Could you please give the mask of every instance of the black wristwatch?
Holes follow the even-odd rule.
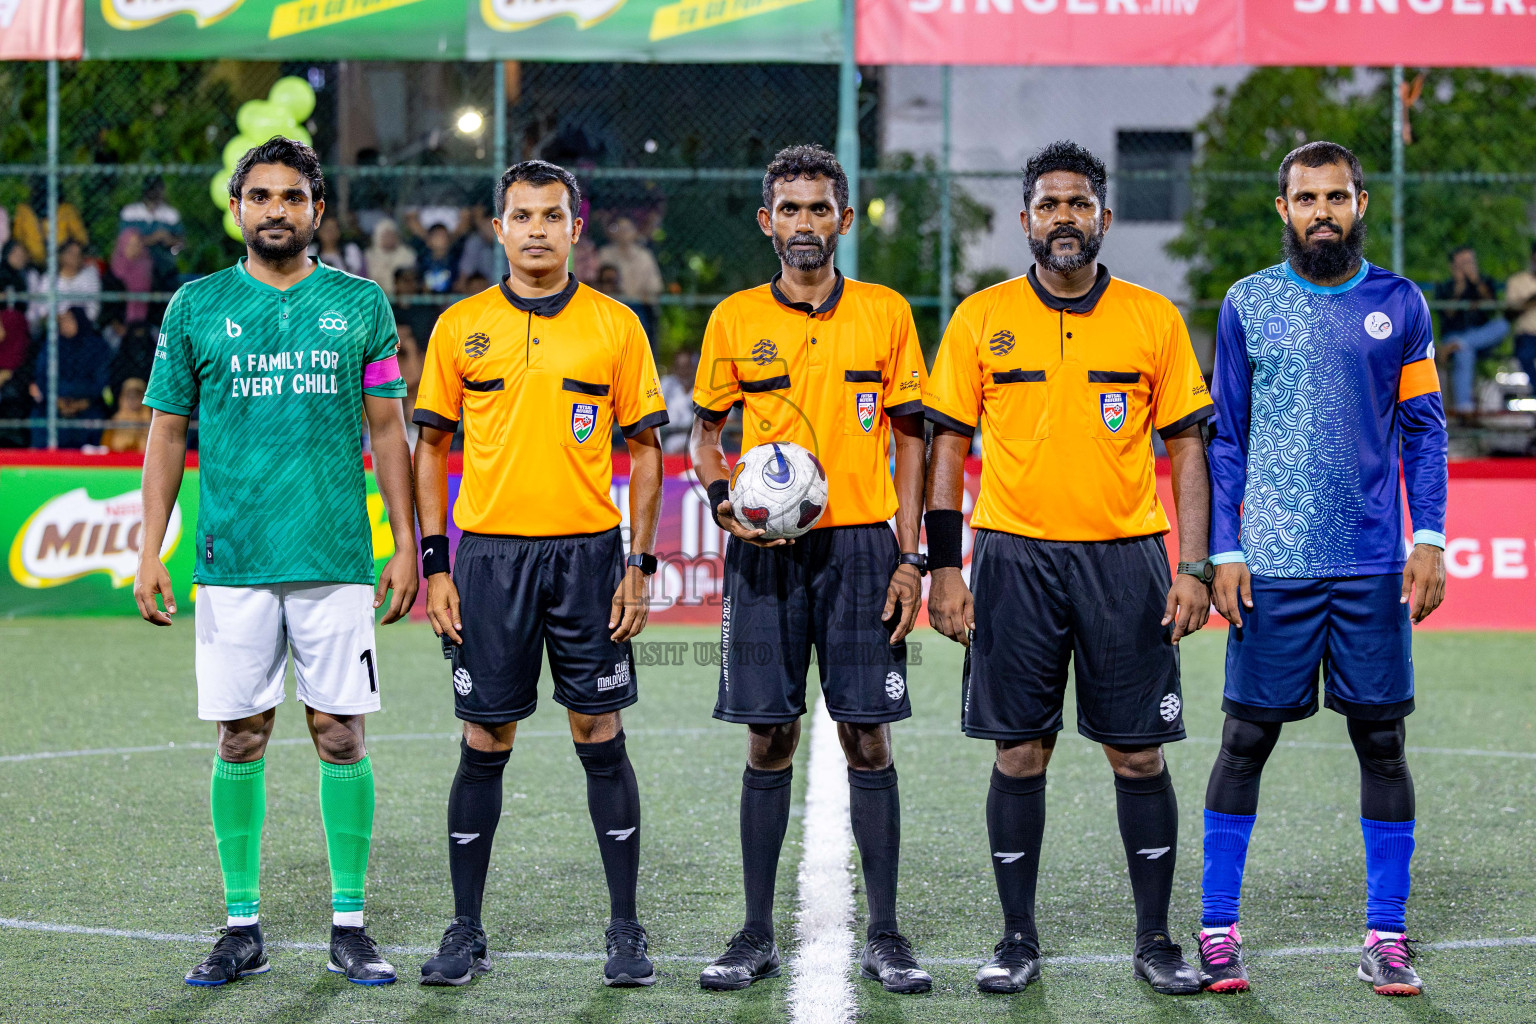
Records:
[[[1211,585],[1215,576],[1215,567],[1208,557],[1194,562],[1179,562],[1177,568],[1177,574],[1183,574],[1193,576],[1207,586]]]
[[[658,563],[656,556],[651,553],[641,553],[637,552],[628,554],[625,563],[626,567],[639,567],[644,575],[649,576],[656,574]]]
[[[911,565],[915,567],[921,576],[926,575],[928,571],[927,556],[922,553],[909,552],[900,554],[899,565]]]

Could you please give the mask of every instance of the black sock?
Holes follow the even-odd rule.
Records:
[[[1405,757],[1405,720],[1372,721],[1350,718],[1347,722],[1348,732],[1357,754],[1361,777],[1361,818],[1382,822],[1412,822],[1417,815],[1414,785]]]
[[[1167,939],[1167,916],[1177,856],[1177,801],[1167,767],[1156,777],[1135,779],[1115,775],[1118,817],[1137,914],[1137,945],[1157,934]]]
[[[774,936],[773,909],[776,876],[782,844],[788,823],[790,809],[792,768],[780,770],[761,770],[749,766],[744,771],[740,810],[740,827],[746,906],[744,929],[770,939]]]
[[[461,738],[461,761],[450,791],[448,804],[449,864],[455,899],[455,916],[479,920],[494,835],[500,818],[502,805],[502,776],[511,751],[485,752],[473,749]]]
[[[624,733],[622,729],[610,740],[598,743],[576,743],[575,748],[586,772],[589,811],[598,840],[610,897],[610,918],[620,920],[637,920],[636,896],[639,862],[640,828],[640,803],[636,778],[626,750]]]
[[[1005,935],[1024,939],[1038,950],[1038,941],[1034,917],[1036,888],[1045,817],[1046,773],[1024,778],[1006,776],[994,765],[986,806],[987,825],[996,882],[1004,914]]]
[[[1209,778],[1205,802],[1206,809],[1225,815],[1247,816],[1256,815],[1259,800],[1262,771],[1281,733],[1282,724],[1277,722],[1250,722],[1229,715],[1224,724],[1221,747]]]
[[[900,812],[897,772],[892,764],[884,769],[869,771],[848,769],[852,833],[859,849],[865,884],[868,908],[867,936],[872,937],[878,933],[897,931],[896,896],[900,842]]]

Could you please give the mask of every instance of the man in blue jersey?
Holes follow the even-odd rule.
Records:
[[[1430,314],[1417,285],[1363,260],[1367,200],[1360,163],[1350,151],[1331,142],[1312,142],[1285,156],[1278,174],[1285,260],[1232,286],[1220,311],[1212,392],[1217,415],[1211,444],[1213,601],[1229,622],[1222,745],[1206,795],[1201,970],[1206,988],[1223,993],[1248,989],[1237,925],[1242,872],[1257,809],[1261,771],[1285,724],[1316,713],[1319,668],[1326,682],[1325,705],[1345,716],[1361,772],[1361,818],[1367,865],[1366,933],[1358,975],[1383,995],[1418,995],[1423,985],[1412,965],[1405,924],[1415,812],[1413,783],[1405,760],[1405,717],[1415,707],[1410,628],[1437,608],[1444,593],[1444,518],[1447,482],[1445,418],[1434,363]],[[1402,464],[1414,534],[1411,553],[1405,544],[1398,463]]]

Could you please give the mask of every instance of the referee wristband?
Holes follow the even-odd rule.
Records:
[[[422,558],[423,574],[428,577],[440,573],[450,573],[450,565],[448,537],[444,535],[431,535],[422,537]]]
[[[962,562],[963,514],[958,510],[928,510],[924,516],[927,538],[928,568],[930,572],[943,568],[961,568]]]
[[[707,491],[709,502],[709,511],[717,526],[723,529],[727,529],[719,520],[718,505],[729,500],[730,488],[728,480],[723,478],[713,482],[708,486]]]

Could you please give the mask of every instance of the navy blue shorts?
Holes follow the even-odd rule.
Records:
[[[1244,628],[1229,628],[1223,710],[1235,717],[1255,722],[1284,722],[1305,719],[1317,712],[1319,669],[1326,684],[1325,706],[1349,717],[1370,720],[1389,720],[1406,716],[1415,708],[1409,608],[1401,602],[1402,574],[1323,579],[1298,579],[1252,576],[1253,610],[1243,610]]]
[[[883,523],[816,528],[786,547],[762,548],[730,537],[727,543],[722,608],[722,668],[714,717],[735,723],[778,724],[794,721],[806,713],[807,680],[813,648],[822,691],[831,717],[838,722],[869,724],[893,722],[912,715],[906,686],[907,649],[905,640],[892,645],[890,638],[896,619],[882,621],[888,586],[899,561],[899,547],[890,526]]]

